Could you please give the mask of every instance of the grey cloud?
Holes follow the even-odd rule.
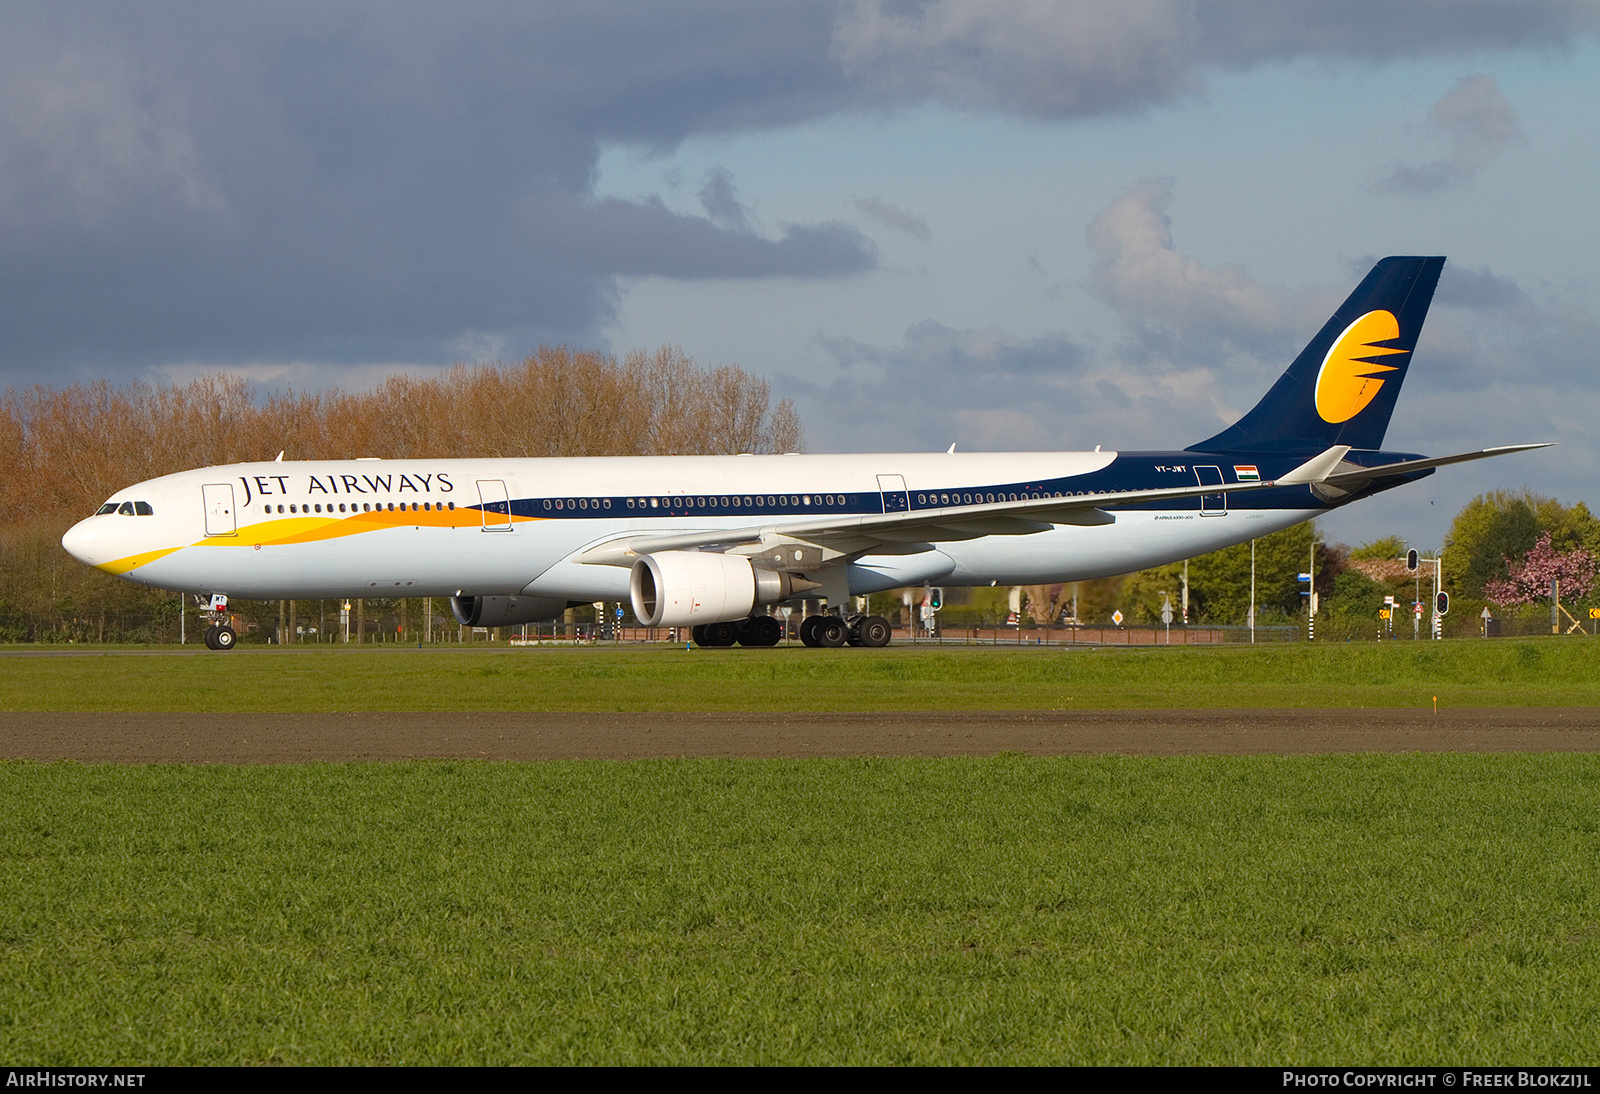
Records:
[[[640,275],[652,274],[680,278],[769,277],[818,277],[850,275],[876,266],[877,250],[856,228],[840,222],[806,225],[783,225],[783,236],[775,241],[746,230],[726,228],[713,219],[673,213],[656,197],[637,203],[608,198],[588,205],[560,199],[539,204],[527,217],[533,235],[549,251],[577,267],[600,273]]]
[[[1190,362],[1215,359],[1241,351],[1257,353],[1284,349],[1284,339],[1297,330],[1298,313],[1258,283],[1240,266],[1209,267],[1174,248],[1169,211],[1173,196],[1171,179],[1147,179],[1134,184],[1089,224],[1086,234],[1094,256],[1087,287],[1120,315],[1137,342],[1152,356],[1184,355]]]
[[[689,136],[755,130],[922,100],[1056,118],[1141,109],[1189,95],[1214,70],[1302,56],[1376,58],[1563,43],[1594,31],[1596,5],[1539,0],[1396,0],[1335,5],[1304,0],[1086,0],[1076,4],[943,0],[908,7],[817,1],[762,5],[722,1],[438,5],[357,0],[242,6],[151,0],[137,5],[6,4],[0,11],[0,323],[7,332],[6,379],[137,370],[178,361],[443,361],[467,331],[516,340],[591,340],[614,304],[618,274],[694,277],[844,276],[873,267],[874,251],[856,230],[838,222],[761,229],[724,174],[707,177],[701,194],[707,217],[684,217],[650,201],[597,201],[593,186],[600,149],[616,142],[667,151]],[[875,198],[856,208],[880,224],[918,236],[920,217]],[[1132,309],[1138,278],[1117,289]]]
[[[1140,109],[1177,100],[1200,89],[1207,68],[1239,68],[1309,56],[1383,61],[1404,56],[1560,46],[1600,30],[1600,9],[1586,0],[1358,0],[1335,4],[1320,0],[1086,0],[1053,4],[1036,0],[939,0],[911,5],[858,0],[837,20],[831,50],[846,73],[898,101],[938,100],[966,107],[1009,110],[1044,117],[1076,117]]]
[[[1219,426],[1228,425],[1260,396],[1376,259],[1352,260],[1349,284],[1301,289],[1259,283],[1243,267],[1209,267],[1173,247],[1170,216],[1171,184],[1163,180],[1145,180],[1129,188],[1088,226],[1094,258],[1087,287],[1122,319],[1125,340],[1100,352],[1095,361],[1123,383],[1136,376],[1151,380],[1202,373],[1215,378],[1208,395]],[[1593,346],[1600,343],[1600,322],[1584,308],[1555,297],[1531,293],[1514,280],[1484,268],[1474,269],[1446,264],[1401,405],[1414,407],[1442,393],[1485,392],[1514,379],[1534,390],[1556,387],[1600,397],[1600,371],[1592,367]],[[1491,399],[1470,420],[1475,425],[1499,412]],[[1447,430],[1444,423],[1429,423],[1410,444]]]
[[[1097,352],[1060,331],[1025,340],[997,328],[959,330],[928,320],[910,327],[898,346],[873,346],[849,339],[824,339],[822,344],[840,366],[841,376],[830,384],[817,384],[792,376],[783,377],[783,386],[809,408],[808,430],[819,447],[849,450],[942,450],[954,441],[964,450],[1053,450],[1091,447],[1096,444],[1168,448],[1176,435],[1195,440],[1205,436],[1221,407],[1214,397],[1215,386],[1209,369],[1150,371],[1128,368],[1116,356]]]
[[[1517,115],[1491,75],[1466,75],[1431,108],[1428,119],[1429,128],[1449,142],[1450,150],[1434,160],[1417,166],[1393,166],[1378,183],[1381,189],[1417,193],[1430,193],[1467,183],[1511,146],[1526,143]]]
[[[688,134],[779,125],[839,109],[850,101],[847,83],[827,59],[830,7],[798,5],[770,11],[736,3],[585,5],[282,4],[258,8],[151,2],[135,8],[7,5],[0,18],[0,320],[9,335],[2,382],[45,375],[98,374],[191,360],[444,361],[466,331],[531,340],[591,340],[611,308],[619,273],[698,277],[844,276],[875,264],[871,242],[840,222],[781,226],[772,240],[756,231],[725,176],[707,180],[708,219],[670,215],[656,203],[593,202],[594,165],[606,141],[669,147]]]
[[[847,73],[900,99],[931,98],[962,105],[1015,110],[1046,116],[1082,116],[1172,99],[1199,86],[1194,54],[1198,31],[1191,5],[1173,0],[1096,0],[1070,5],[984,0],[939,0],[899,11],[873,0],[862,0],[841,17],[834,32],[833,53]]]
[[[1424,353],[1438,362],[1438,376],[1448,378],[1445,386],[1451,391],[1482,391],[1499,385],[1526,384],[1531,388],[1552,387],[1576,397],[1586,393],[1600,396],[1600,370],[1594,366],[1594,347],[1600,343],[1600,319],[1582,306],[1550,294],[1530,292],[1515,282],[1484,269],[1457,273],[1453,285],[1441,276],[1441,290],[1417,351],[1420,361]]]
[[[745,233],[752,233],[756,230],[751,209],[738,200],[733,184],[731,173],[722,168],[715,168],[710,172],[698,195],[704,209],[713,224],[730,231]]]
[[[921,241],[927,241],[932,237],[926,218],[879,198],[854,199],[854,206],[864,214],[886,227]]]
[[[1211,268],[1176,250],[1171,235],[1169,183],[1145,181],[1124,192],[1088,229],[1095,251],[1089,286],[1123,318],[1125,339],[1113,344],[1089,344],[1060,331],[1029,340],[995,328],[959,331],[929,320],[909,328],[899,345],[875,346],[844,338],[823,341],[841,376],[826,386],[785,376],[785,387],[799,398],[819,447],[850,450],[939,450],[956,440],[964,449],[1169,448],[1192,443],[1233,422],[1260,397],[1348,292],[1352,284],[1303,288],[1260,283],[1242,268]],[[1529,289],[1492,270],[1447,265],[1389,438],[1396,449],[1439,453],[1536,439],[1567,443],[1558,466],[1499,465],[1435,483],[1414,494],[1448,501],[1443,523],[1483,485],[1516,485],[1532,474],[1571,501],[1584,496],[1596,458],[1588,436],[1600,396],[1600,371],[1593,367],[1593,346],[1600,343],[1600,321],[1584,307]],[[1365,275],[1372,260],[1362,260],[1351,275]]]
[[[1523,292],[1512,279],[1495,274],[1486,267],[1473,270],[1447,263],[1442,272],[1435,295],[1435,303],[1472,308],[1505,308],[1521,303],[1525,298]]]

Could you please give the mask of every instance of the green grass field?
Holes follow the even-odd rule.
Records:
[[[1600,890],[1597,756],[1438,755],[1260,758],[564,762],[214,767],[1,763],[0,1053],[12,1064],[386,1063],[924,1063],[1589,1064],[1600,1047]]]
[[[1600,706],[1600,643],[1588,638],[1168,648],[892,647],[883,650],[735,649],[686,651],[681,647],[242,648],[226,654],[60,649],[0,657],[0,710],[106,711],[707,711],[1303,707],[1420,707],[1438,701],[1449,706]]]
[[[1592,1062],[1600,1048],[1599,756],[1416,754],[1283,757],[1062,758],[335,764],[246,767],[0,762],[0,1051],[9,1064],[402,1063],[930,1063],[1567,1064]],[[1170,650],[906,649],[875,651],[616,649],[249,650],[193,656],[98,650],[0,657],[0,707],[11,710],[750,710],[1428,705],[1600,705],[1599,646],[1578,640]]]

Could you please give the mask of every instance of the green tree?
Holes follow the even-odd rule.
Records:
[[[1389,535],[1349,551],[1349,558],[1354,561],[1385,560],[1404,557],[1408,549],[1407,542],[1395,535]]]
[[[1555,499],[1527,492],[1496,491],[1474,498],[1457,515],[1452,524],[1442,564],[1447,588],[1455,595],[1475,599],[1482,599],[1487,582],[1507,579],[1511,563],[1524,558],[1543,532],[1550,533],[1552,549],[1566,553],[1580,548],[1600,556],[1600,523],[1581,502],[1568,508]]]
[[[1373,580],[1360,571],[1352,568],[1344,571],[1335,578],[1325,603],[1328,613],[1336,620],[1376,621],[1378,612],[1384,607],[1384,597],[1392,592],[1388,586]]]
[[[1175,616],[1181,611],[1183,562],[1178,562],[1138,572],[1127,577],[1121,590],[1120,605],[1128,623],[1154,624],[1159,622],[1163,594],[1170,598]]]
[[[1251,544],[1247,542],[1189,560],[1191,622],[1206,622],[1227,625],[1247,622],[1251,583]],[[1312,522],[1306,521],[1255,540],[1257,618],[1264,614],[1292,616],[1303,611],[1299,575],[1310,562],[1310,549],[1316,532]],[[1124,587],[1124,603],[1143,612],[1146,618],[1157,618],[1161,591],[1171,591],[1175,609],[1180,601],[1182,562],[1131,575]],[[1319,551],[1318,567],[1324,558]]]

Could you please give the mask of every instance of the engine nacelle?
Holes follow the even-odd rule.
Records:
[[[776,603],[817,584],[796,575],[756,569],[747,556],[695,551],[667,551],[640,557],[634,563],[629,580],[633,612],[642,625],[678,627],[741,619],[751,614],[757,606]]]
[[[578,602],[546,597],[514,596],[453,596],[449,598],[452,615],[464,626],[483,627],[510,626],[553,619]]]

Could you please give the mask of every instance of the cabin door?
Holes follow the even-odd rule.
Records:
[[[1223,493],[1201,495],[1200,511],[1202,516],[1217,516],[1226,514],[1227,495]],[[1224,481],[1220,468],[1216,466],[1194,466],[1199,486],[1222,485]]]
[[[204,484],[202,488],[203,502],[205,513],[205,532],[207,536],[232,536],[237,534],[237,520],[235,508],[233,487],[229,484]]]
[[[477,488],[480,496],[482,519],[482,529],[486,532],[510,531],[512,527],[510,517],[508,493],[503,480],[477,480]]]
[[[903,476],[893,474],[889,475],[877,475],[882,500],[884,513],[894,513],[909,511],[909,496]]]

